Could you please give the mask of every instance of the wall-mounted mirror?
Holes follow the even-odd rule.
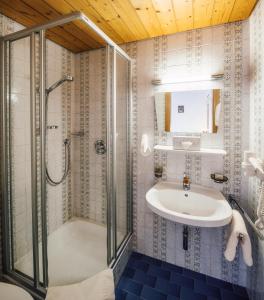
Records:
[[[164,92],[155,94],[155,106],[158,130],[160,132],[167,131],[165,132],[184,133],[217,133],[221,108],[220,95],[220,89],[214,89],[212,90],[192,90],[186,91]]]

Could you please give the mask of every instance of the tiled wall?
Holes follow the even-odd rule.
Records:
[[[137,250],[151,256],[222,279],[243,285],[246,285],[246,267],[240,255],[237,255],[233,263],[228,263],[223,256],[227,233],[227,227],[216,229],[190,228],[189,251],[182,250],[182,225],[168,221],[152,213],[146,204],[145,197],[146,192],[155,182],[153,175],[154,165],[159,164],[163,165],[165,171],[162,179],[181,180],[185,170],[190,175],[192,182],[214,187],[221,190],[226,194],[233,192],[243,203],[247,190],[245,186],[240,167],[242,150],[247,148],[248,128],[248,105],[249,91],[248,87],[249,65],[249,38],[248,23],[244,22],[180,33],[126,45],[125,48],[130,55],[136,59],[133,80],[133,98],[136,115],[134,121],[134,129],[137,134],[134,138],[137,153],[134,163],[134,228],[136,236],[134,244]],[[181,81],[191,78],[202,78],[220,72],[224,72],[224,80],[220,82],[204,82],[176,84],[172,85],[170,89],[187,89],[217,87],[222,88],[222,100],[223,106],[219,134],[203,136],[202,141],[203,146],[223,148],[229,152],[225,158],[213,156],[190,155],[154,152],[150,157],[142,157],[139,150],[141,135],[147,133],[153,143],[171,143],[170,138],[165,136],[158,136],[155,130],[154,101],[153,94],[161,89],[151,85],[151,79],[164,78],[170,80]],[[230,178],[230,182],[224,186],[215,184],[209,179],[212,172],[224,173]]]
[[[75,153],[73,169],[74,177],[74,215],[87,218],[92,221],[104,224],[106,223],[106,154],[100,155],[96,154],[94,145],[97,140],[103,140],[106,144],[106,105],[105,101],[106,85],[106,56],[105,49],[86,52],[76,55],[75,59],[76,67],[76,80],[75,101],[73,114],[74,121],[72,125],[73,132],[82,132],[84,135],[80,138],[73,138],[73,145]]]
[[[249,134],[250,142],[250,150],[255,152],[259,158],[264,159],[264,139],[263,141],[264,133],[264,83],[263,79],[264,65],[264,54],[263,50],[264,44],[264,1],[260,0],[250,18],[250,68],[251,72],[250,85],[250,136]],[[256,236],[254,236],[253,243],[255,265],[249,272],[248,285],[253,300],[254,299],[264,299],[264,288],[263,284],[264,280],[264,242],[259,240]],[[258,179],[249,179],[249,193],[247,209],[253,220],[257,218],[256,214],[258,202],[260,182]]]
[[[58,126],[58,129],[47,129],[47,145],[46,149],[47,153],[47,164],[50,175],[53,180],[57,181],[61,179],[64,170],[65,158],[64,146],[63,142],[65,138],[71,139],[72,107],[74,104],[75,78],[73,82],[66,82],[50,93],[48,101],[47,126],[54,125]],[[47,183],[48,217],[48,231],[50,233],[57,229],[72,216],[72,203],[73,199],[72,194],[72,172],[71,169],[69,175],[62,185],[52,186]],[[75,73],[74,64],[74,54],[68,51],[52,42],[47,41],[46,80],[47,78],[46,85],[48,87],[61,78],[66,74],[70,75],[74,77]],[[75,151],[71,151],[72,157]]]

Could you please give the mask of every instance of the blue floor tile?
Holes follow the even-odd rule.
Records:
[[[203,280],[204,281],[206,280],[206,276],[205,275],[191,270],[185,269],[183,271],[183,275],[187,277],[199,280]]]
[[[166,262],[162,262],[161,267],[163,269],[173,272],[177,273],[182,274],[183,270],[183,268]]]
[[[170,278],[171,273],[169,271],[162,269],[161,268],[156,266],[157,265],[150,265],[148,270],[148,274],[153,276],[158,277],[169,280]]]
[[[141,260],[151,265],[161,266],[162,265],[162,261],[156,259],[148,256],[143,256],[145,257],[141,258]]]
[[[183,287],[182,286],[180,293],[180,299],[183,300],[207,300],[207,297],[204,295],[199,294],[194,292],[193,290]]]
[[[120,282],[119,280],[118,288],[121,289],[126,292],[130,292],[131,293],[139,296],[141,292],[142,288],[142,284],[141,284],[126,277],[121,277]]]
[[[140,259],[144,257],[145,255],[142,254],[137,252],[132,252],[131,257],[131,258]]]
[[[225,300],[247,300],[249,299],[247,295],[245,297],[240,295],[238,295],[233,292],[225,290],[221,290],[222,299]]]
[[[123,290],[120,288],[116,288],[115,292],[115,296],[116,300],[126,300],[126,297],[127,293]]]
[[[237,285],[233,285],[233,289],[234,293],[244,297],[248,297],[248,294],[245,288]]]
[[[149,268],[149,264],[143,261],[134,259],[135,258],[131,259],[131,257],[128,262],[128,266],[132,267],[133,268],[141,270],[145,272],[147,272]]]
[[[116,288],[116,300],[249,300],[246,289],[242,287],[208,276],[167,263],[154,258],[149,257],[139,253],[133,252],[121,277]]]
[[[125,300],[140,300],[143,299],[135,295],[128,293],[127,292]]]
[[[142,271],[140,270],[136,270],[136,272],[134,274],[133,279],[138,282],[143,283],[141,284],[147,285],[151,287],[155,287],[156,279],[156,277],[149,275],[148,275]]]
[[[221,300],[221,298],[220,289],[216,287],[212,286],[206,284],[206,282],[198,280],[194,280],[194,292],[207,296],[213,297],[213,298]]]
[[[136,270],[129,267],[126,267],[123,273],[123,275],[124,277],[133,278],[135,274],[136,271],[134,271]]]
[[[224,289],[232,291],[233,289],[233,285],[231,283],[223,281],[224,280],[221,280],[208,276],[207,275],[206,280],[207,284],[213,286],[217,287],[221,289]]]
[[[179,297],[180,295],[180,286],[177,285],[169,282],[168,280],[165,280],[161,278],[158,278],[156,284],[155,288],[161,292],[167,294],[165,295],[170,295],[175,297]]]
[[[144,286],[142,290],[141,297],[142,299],[147,300],[167,300],[167,295],[157,290],[147,286]]]
[[[170,280],[171,282],[176,284],[187,288],[192,289],[194,288],[194,280],[191,278],[186,277],[182,275],[175,273],[171,273],[171,278]]]

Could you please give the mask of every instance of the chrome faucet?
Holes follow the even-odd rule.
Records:
[[[186,175],[186,173],[184,173],[183,182],[183,190],[188,191],[186,190],[190,190],[191,186],[190,188],[190,180],[189,176]]]

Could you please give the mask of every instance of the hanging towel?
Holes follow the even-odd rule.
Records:
[[[92,277],[85,280],[79,283],[69,285],[52,287],[48,288],[46,300],[106,300],[115,300],[114,289],[114,285],[113,274],[112,270],[108,269],[101,272]]]
[[[151,148],[150,142],[149,140],[149,136],[147,134],[143,134],[142,136],[141,143],[141,147],[140,151],[143,157],[144,155],[145,157],[150,155],[152,151]]]
[[[258,219],[256,220],[255,224],[259,230],[264,230],[264,181],[261,182],[261,183],[259,199],[257,211],[257,215]]]
[[[233,215],[230,230],[230,234],[224,254],[225,258],[229,261],[233,261],[235,257],[238,243],[240,242],[240,244],[242,248],[242,250],[244,261],[247,266],[253,266],[252,251],[250,238],[248,233],[243,219],[241,215],[237,210],[233,210]],[[239,239],[240,235],[240,234],[244,235],[242,240]]]

